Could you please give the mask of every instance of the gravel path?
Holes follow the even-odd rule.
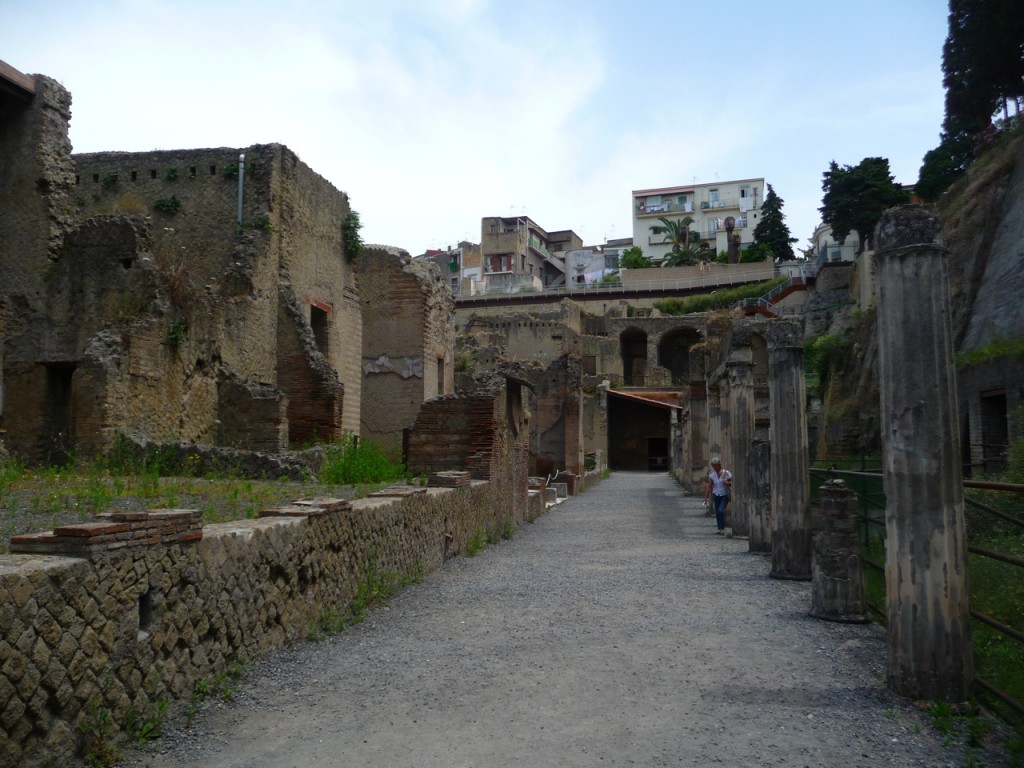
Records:
[[[569,499],[507,540],[473,557],[452,561],[373,612],[365,622],[318,643],[301,643],[259,661],[228,702],[209,700],[189,729],[177,717],[151,751],[133,753],[127,764],[140,767],[267,768],[346,766],[401,768],[631,766],[939,767],[964,765],[963,748],[946,746],[927,715],[890,695],[884,686],[885,639],[880,627],[822,622],[808,618],[809,584],[769,579],[769,560],[748,552],[746,540],[717,537],[697,498],[685,498],[667,475],[616,473],[582,496]]]

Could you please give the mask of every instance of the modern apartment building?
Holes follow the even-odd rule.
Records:
[[[557,254],[582,248],[582,239],[570,229],[549,233],[526,216],[509,217],[483,217],[481,227],[482,270],[487,292],[539,290],[565,285],[565,260]]]
[[[650,227],[660,225],[660,216],[677,221],[689,216],[693,221],[690,225],[691,238],[706,245],[716,257],[720,252],[728,252],[729,232],[740,237],[740,249],[748,248],[753,242],[753,232],[758,223],[766,186],[763,177],[730,181],[720,181],[662,188],[636,190],[632,192],[633,243],[641,247],[645,256],[659,263],[671,250],[671,243],[665,243],[665,234],[655,234]]]
[[[440,267],[442,276],[449,284],[454,295],[473,295],[483,290],[481,246],[467,241],[461,241],[455,246],[449,246],[445,249],[430,249],[416,258],[430,258]]]

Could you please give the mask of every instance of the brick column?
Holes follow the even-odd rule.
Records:
[[[727,437],[730,447],[727,453],[732,464],[725,467],[733,472],[733,485],[731,494],[731,527],[735,536],[749,536],[752,490],[747,459],[753,440],[755,398],[751,360],[731,360],[727,365],[729,381],[728,404],[730,427]]]
[[[781,320],[768,324],[766,331],[769,361],[772,517],[772,578],[806,580],[811,578],[811,560],[809,467],[802,329],[796,322]]]
[[[879,377],[881,393],[881,422],[886,500],[886,576],[889,686],[899,694],[918,699],[967,700],[973,673],[967,581],[967,564],[957,402],[953,357],[947,265],[948,251],[938,243],[942,225],[922,207],[909,205],[886,211],[877,227]]]

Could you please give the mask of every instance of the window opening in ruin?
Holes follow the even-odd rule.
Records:
[[[328,312],[314,305],[310,305],[310,322],[317,348],[325,357],[329,357],[329,317]]]
[[[620,346],[623,363],[623,381],[626,386],[643,386],[647,360],[647,334],[637,329],[624,331],[620,337]]]
[[[99,176],[99,174],[93,174],[93,181],[94,183],[98,183],[100,179]]]
[[[150,178],[152,179],[156,179],[157,177],[157,172],[155,169],[151,169],[153,170],[150,170]]]
[[[582,370],[584,375],[596,375],[597,373],[596,355],[586,355],[582,357]]]
[[[45,462],[49,464],[62,465],[67,463],[71,457],[73,415],[72,410],[72,381],[77,364],[70,362],[46,364],[46,422],[44,434],[45,443],[44,448]]]
[[[196,167],[190,167],[189,170],[189,174],[190,178],[195,178],[197,175],[197,171]]]
[[[138,640],[145,640],[149,635],[153,620],[153,607],[152,590],[150,589],[139,597],[138,608]]]
[[[76,186],[80,184],[80,177],[81,176],[77,175],[75,177],[75,184]]]
[[[316,342],[316,348],[326,357],[330,357],[329,350],[330,350],[328,330],[328,325],[330,316],[326,310],[313,304],[309,304],[309,325],[313,331],[313,338]]]
[[[445,394],[445,360],[443,356],[437,356],[437,392],[439,396]]]
[[[122,268],[127,270],[131,268],[133,263],[133,258],[122,258],[120,261]]]
[[[132,182],[137,181],[137,171],[131,171],[130,176]]]
[[[658,348],[658,364],[671,372],[671,381],[673,386],[685,386],[689,384],[692,377],[690,368],[691,358],[689,350],[699,341],[699,335],[693,329],[680,329],[666,333],[661,339]]]
[[[216,174],[216,166],[214,165],[210,165],[209,168],[209,172],[211,176],[215,176]]]

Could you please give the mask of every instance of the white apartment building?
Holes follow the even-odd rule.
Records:
[[[694,220],[690,225],[691,237],[708,245],[713,257],[728,250],[728,228],[731,223],[733,233],[740,236],[742,250],[747,248],[753,243],[753,232],[760,218],[760,209],[766,189],[764,178],[747,179],[638,190],[632,192],[633,243],[641,247],[644,255],[658,263],[671,251],[671,243],[664,243],[665,235],[652,232],[650,228],[661,224],[659,217],[678,220],[688,216]]]

